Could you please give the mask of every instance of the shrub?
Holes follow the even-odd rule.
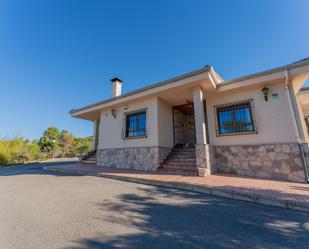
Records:
[[[0,152],[0,166],[4,166],[8,164],[9,164],[9,158],[4,154]]]
[[[11,164],[29,161],[32,161],[37,160],[41,158],[41,155],[39,145],[35,142],[31,142],[22,138],[18,137],[16,138],[10,139],[0,140],[0,165]]]
[[[91,149],[92,141],[92,137],[81,138],[79,137],[75,137],[70,133],[64,129],[60,134],[56,128],[48,128],[40,139],[39,142],[35,141],[30,141],[25,139],[21,137],[12,138],[8,139],[0,139],[0,165],[5,165],[9,164],[20,163],[50,158],[53,154],[64,156],[72,155],[76,156],[80,156],[88,153]],[[42,143],[50,140],[49,137],[53,138],[56,137],[53,141],[52,147],[45,147],[50,144]],[[47,137],[49,139],[44,139]]]

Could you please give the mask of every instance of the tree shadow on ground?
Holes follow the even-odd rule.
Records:
[[[112,200],[103,200],[98,204],[101,212],[97,218],[105,222],[119,225],[119,230],[112,235],[100,234],[95,238],[87,238],[76,241],[77,245],[69,248],[94,248],[98,249],[107,248],[130,248],[139,249],[158,248],[162,249],[169,248],[285,248],[309,248],[309,213],[295,212],[283,209],[264,206],[201,194],[160,187],[141,187],[138,194],[123,194]],[[129,228],[131,232],[125,232],[125,228]]]

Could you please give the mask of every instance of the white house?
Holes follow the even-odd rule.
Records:
[[[228,173],[256,177],[280,179],[303,182],[308,180],[309,153],[308,144],[309,89],[301,88],[309,74],[309,58],[288,65],[227,81],[223,80],[210,66],[130,92],[121,94],[122,81],[117,78],[112,79],[112,98],[71,111],[71,116],[92,121],[94,125],[94,137],[93,148],[96,152],[97,165],[101,166],[151,171],[158,171],[205,176],[215,173]]]

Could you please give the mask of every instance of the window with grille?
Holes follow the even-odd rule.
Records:
[[[146,136],[146,111],[143,111],[141,112],[134,113],[130,114],[126,114],[125,119],[125,138],[144,137]]]
[[[253,115],[252,108],[252,100],[244,101],[241,102],[216,106],[217,126],[217,135],[225,135],[240,134],[251,133],[256,132]]]

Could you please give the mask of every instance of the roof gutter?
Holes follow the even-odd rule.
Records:
[[[285,76],[285,72],[286,70],[290,70],[289,76],[296,74],[295,70],[298,68],[307,67],[304,70],[308,71],[309,62],[309,58],[301,61],[290,64],[283,66],[260,72],[244,76],[220,83],[218,86],[219,91],[225,91],[230,90],[241,87],[245,87],[249,85],[258,84],[266,80],[274,80],[280,78],[284,78]]]

